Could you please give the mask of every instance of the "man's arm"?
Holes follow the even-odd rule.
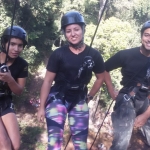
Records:
[[[115,100],[115,99],[117,95],[117,93],[116,93],[114,88],[112,82],[109,72],[105,71],[105,76],[104,81],[107,87],[107,89],[112,99]]]
[[[134,124],[135,127],[141,127],[146,123],[148,118],[150,118],[150,106],[149,106],[146,111],[142,114],[136,117]]]

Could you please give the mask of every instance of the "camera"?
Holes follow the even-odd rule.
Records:
[[[5,89],[5,82],[4,82],[0,80],[0,97],[1,97],[6,94]],[[0,71],[1,72],[3,73],[8,72],[8,66],[5,64],[1,64]]]
[[[2,64],[0,68],[0,71],[3,73],[8,72],[8,66],[6,64]]]

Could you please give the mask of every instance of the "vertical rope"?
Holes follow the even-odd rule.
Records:
[[[111,103],[112,104],[110,104],[108,109],[106,113],[104,118],[103,119],[101,124],[96,135],[92,144],[89,150],[92,150],[92,146],[93,146],[99,133],[101,129],[101,127],[102,127],[106,117],[107,117],[108,114],[111,107],[113,103],[113,99]]]
[[[8,54],[10,45],[10,41],[12,32],[13,24],[15,16],[15,12],[16,8],[17,0],[15,0],[13,14],[12,21],[11,22],[11,26],[9,38],[8,45],[6,53],[5,64],[7,62]]]

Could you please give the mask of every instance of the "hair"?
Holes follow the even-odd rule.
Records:
[[[81,23],[72,23],[74,24],[78,24],[81,28],[84,33],[85,31],[85,24]],[[65,34],[65,30],[67,26],[72,25],[70,24],[65,26],[64,26],[61,31],[62,31],[63,34]]]
[[[25,47],[26,43],[26,42],[19,38],[14,36],[9,37],[9,36],[6,35],[2,37],[1,40],[1,44],[2,46],[6,44],[9,40],[9,39],[13,38],[20,39],[23,43],[23,49]]]
[[[141,38],[143,34],[146,29],[150,28],[150,20],[146,22],[145,22],[142,27],[141,30]]]

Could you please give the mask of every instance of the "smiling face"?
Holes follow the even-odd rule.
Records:
[[[145,50],[150,51],[150,28],[148,28],[145,30],[144,31],[141,38],[142,46]]]
[[[10,58],[17,58],[19,56],[23,49],[23,41],[17,38],[11,38],[9,48],[8,54]],[[6,51],[8,47],[8,41],[6,44]]]
[[[83,31],[80,25],[76,24],[70,24],[72,25],[68,25],[65,29],[65,36],[67,41],[73,44],[78,44],[81,40],[82,42],[83,36]]]

